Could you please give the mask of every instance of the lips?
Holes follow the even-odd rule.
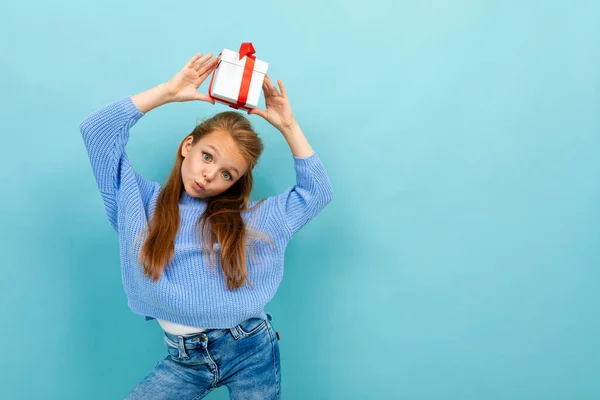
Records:
[[[200,191],[204,191],[205,189],[205,187],[199,183],[197,182],[195,182],[195,188]]]

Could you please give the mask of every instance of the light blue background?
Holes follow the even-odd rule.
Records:
[[[600,399],[600,244],[600,23],[600,4],[594,1],[406,1],[200,2],[98,1],[12,2],[0,4],[0,108],[2,115],[1,177],[1,244],[0,399],[122,399],[166,354],[158,324],[128,310],[120,276],[118,242],[105,215],[79,131],[79,123],[87,114],[119,98],[141,92],[171,78],[196,52],[217,52],[252,40],[259,58],[270,63],[269,76],[284,81],[295,113],[308,138],[325,163],[335,190],[335,200],[291,241],[287,251],[284,281],[267,308],[280,335],[284,399]],[[172,167],[177,146],[198,120],[228,108],[198,102],[170,104],[150,112],[132,129],[127,151],[136,169],[150,179],[164,181]],[[250,117],[267,145],[257,171],[255,199],[276,194],[295,182],[291,153],[281,135],[257,116]],[[227,399],[227,389],[221,388],[206,398]]]

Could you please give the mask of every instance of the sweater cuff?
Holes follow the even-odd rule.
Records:
[[[326,176],[325,168],[318,154],[315,151],[313,154],[307,157],[293,157],[294,161],[294,168],[296,172],[296,182],[299,187],[312,187],[312,182],[315,178],[318,180]]]
[[[319,158],[316,151],[312,151],[314,152],[309,156],[303,157],[299,157],[293,156],[294,162],[297,165],[307,165],[316,162]]]
[[[132,100],[131,96],[128,96],[120,101],[119,103],[124,107],[127,112],[131,114],[137,119],[138,119],[145,115],[146,114],[140,111]]]

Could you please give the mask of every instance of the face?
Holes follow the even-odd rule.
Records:
[[[204,198],[213,197],[227,190],[248,171],[249,165],[228,132],[223,131],[214,131],[200,139],[192,147],[192,136],[186,137],[180,153],[184,158],[182,166],[182,178],[186,193],[193,197]],[[202,185],[200,189],[197,184]]]

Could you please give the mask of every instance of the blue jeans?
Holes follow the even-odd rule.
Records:
[[[164,332],[164,341],[169,355],[157,363],[155,367],[128,395],[126,399],[159,399],[194,400],[200,399],[216,388],[226,386],[229,391],[230,399],[258,399],[263,400],[280,399],[281,389],[280,357],[278,337],[271,323],[272,317],[267,313],[268,319],[251,318],[232,328],[212,329],[198,333],[186,335],[174,335]]]

